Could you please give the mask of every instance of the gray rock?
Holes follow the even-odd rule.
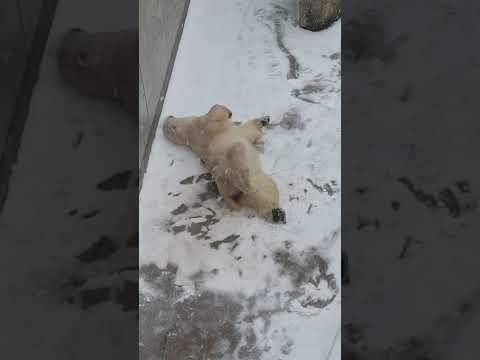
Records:
[[[341,0],[298,0],[298,17],[299,25],[303,28],[312,31],[318,31],[328,27],[340,17],[341,11]]]

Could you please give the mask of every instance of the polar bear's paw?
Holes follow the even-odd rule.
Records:
[[[265,116],[261,118],[261,125],[265,127],[266,126],[270,123],[270,116]]]
[[[275,223],[279,223],[286,224],[286,214],[284,210],[280,208],[275,208],[273,209],[272,210],[272,221]]]

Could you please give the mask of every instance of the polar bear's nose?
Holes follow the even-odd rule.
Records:
[[[232,112],[230,111],[229,111],[228,112],[229,120],[232,116]]]

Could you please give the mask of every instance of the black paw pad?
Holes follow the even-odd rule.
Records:
[[[286,224],[286,216],[285,211],[279,208],[275,208],[273,209],[272,210],[272,219],[274,223],[281,223]]]
[[[262,126],[265,126],[269,124],[270,122],[270,116],[266,116],[262,118],[261,122]]]

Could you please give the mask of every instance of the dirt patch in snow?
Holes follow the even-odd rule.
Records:
[[[300,70],[300,65],[297,58],[292,53],[285,44],[285,40],[284,27],[287,22],[291,21],[289,18],[289,10],[278,5],[274,5],[272,10],[268,12],[264,9],[259,9],[256,13],[257,18],[269,28],[273,33],[277,45],[280,50],[287,58],[289,65],[289,70],[286,77],[289,80],[298,78]]]
[[[155,289],[155,298],[151,299],[144,292],[140,297],[140,310],[142,314],[140,318],[140,358],[182,359],[196,359],[200,357],[211,359],[221,359],[225,356],[232,356],[241,342],[243,336],[237,328],[237,323],[243,307],[240,303],[229,296],[205,291],[180,301],[180,297],[183,293],[182,289],[175,284],[177,266],[170,264],[164,269],[160,269],[154,265],[142,266],[141,275],[148,284]],[[247,338],[247,344],[256,340]]]
[[[283,116],[281,121],[280,122],[280,126],[285,129],[288,130],[293,129],[297,129],[301,130],[305,129],[305,124],[300,114],[297,109],[293,108],[286,112]]]
[[[292,300],[297,300],[303,308],[314,307],[320,309],[329,305],[336,297],[339,291],[335,275],[329,271],[329,263],[321,256],[316,248],[311,248],[302,252],[297,256],[285,249],[280,249],[274,252],[274,261],[279,267],[279,275],[289,277],[295,289],[290,294]]]

